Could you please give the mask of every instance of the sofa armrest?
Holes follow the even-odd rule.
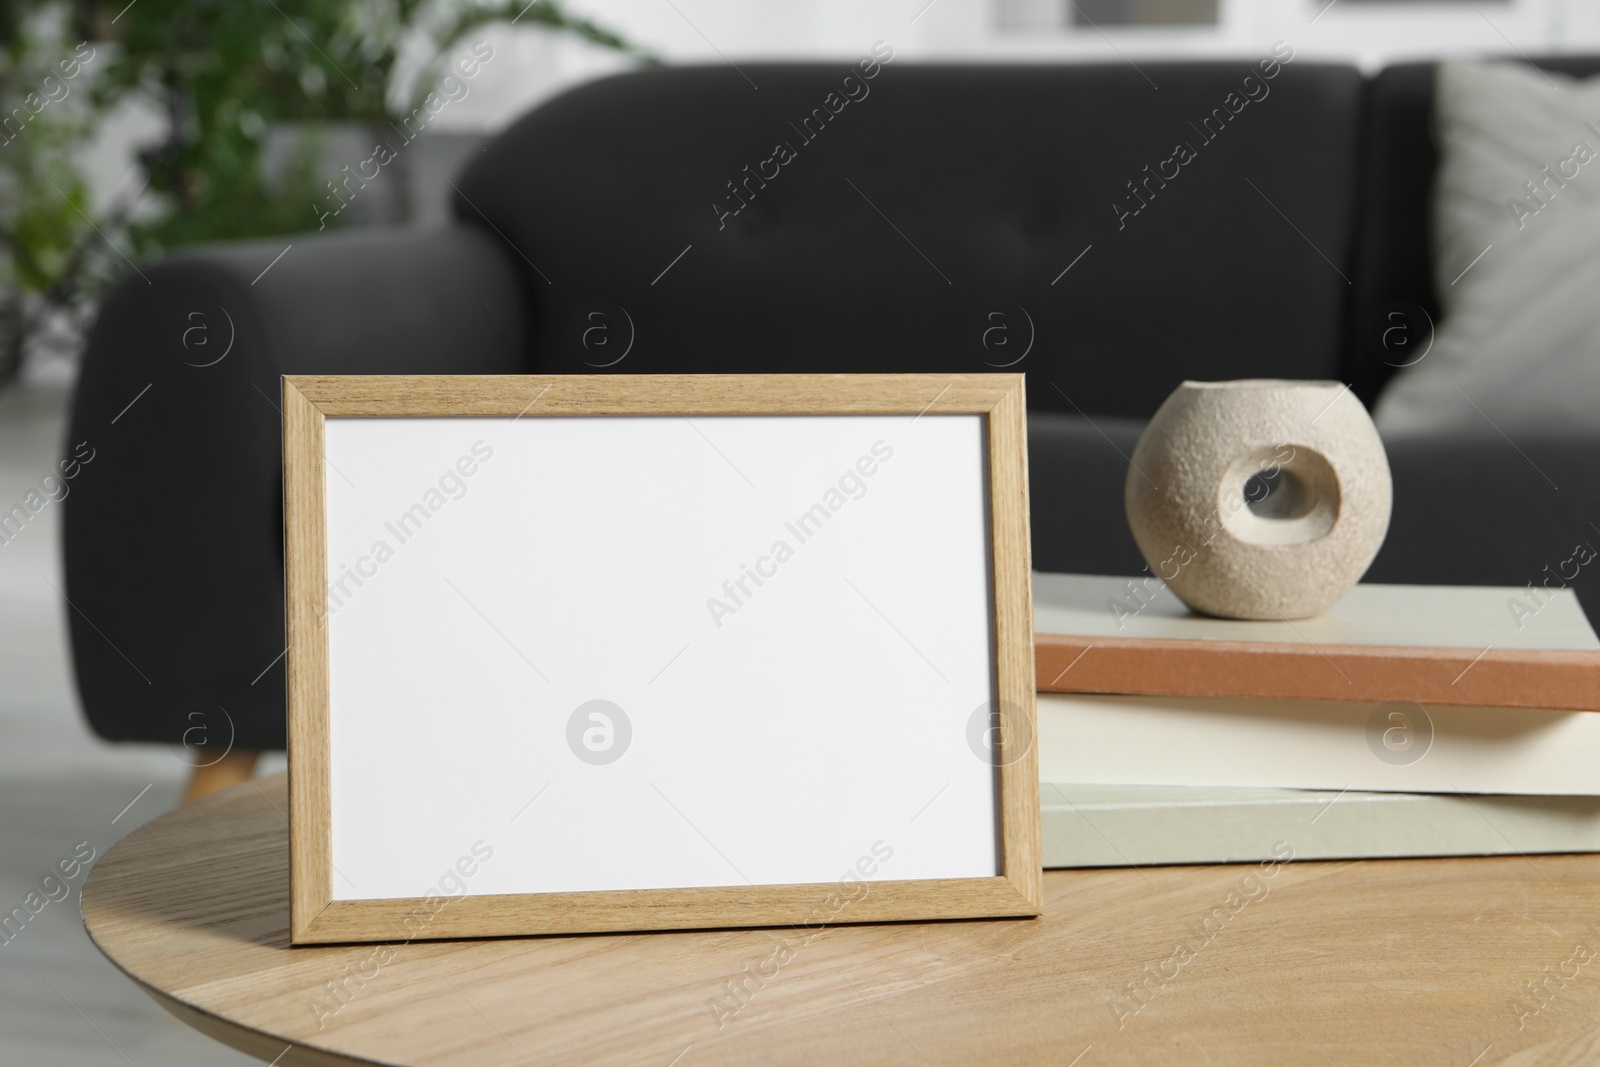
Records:
[[[71,412],[67,455],[81,458],[62,505],[65,584],[77,686],[92,729],[107,739],[178,742],[195,722],[188,712],[203,709],[210,745],[264,750],[284,744],[284,643],[279,375],[299,373],[518,373],[525,367],[524,300],[504,248],[491,236],[457,227],[433,231],[383,230],[202,249],[143,266],[110,295],[93,328]]]

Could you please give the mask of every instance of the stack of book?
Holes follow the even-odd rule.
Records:
[[[1033,581],[1040,763],[1047,868],[1281,859],[1286,848],[1298,859],[1600,851],[1600,642],[1570,589],[1360,585],[1325,615],[1305,620],[1241,621],[1197,617],[1156,580],[1037,573]]]

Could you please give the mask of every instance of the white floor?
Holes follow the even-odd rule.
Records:
[[[176,755],[158,746],[111,745],[90,734],[76,704],[66,640],[66,605],[60,595],[59,504],[49,504],[9,543],[0,544],[0,917],[20,907],[59,863],[86,842],[97,858],[122,836],[174,807],[188,768]],[[183,1067],[190,1065],[242,1065],[256,1062],[186,1028],[153,1003],[97,952],[84,933],[78,895],[84,876],[71,880],[71,896],[45,905],[12,940],[0,944],[0,1065]],[[12,388],[0,394],[0,512],[18,502],[56,462],[63,441],[67,394],[56,389]]]

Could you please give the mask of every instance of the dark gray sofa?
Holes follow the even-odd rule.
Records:
[[[1144,420],[1182,378],[1340,378],[1371,404],[1392,371],[1365,335],[1374,312],[1396,299],[1432,307],[1427,258],[1429,67],[1398,67],[1366,79],[1353,67],[1292,61],[1267,80],[1254,59],[1233,62],[1000,67],[881,64],[869,80],[854,64],[746,66],[759,92],[728,66],[652,70],[593,82],[539,108],[492,141],[455,181],[454,225],[439,231],[357,231],[187,252],[146,266],[110,297],[94,330],[72,413],[71,442],[90,441],[98,455],[63,506],[76,680],[92,727],[105,738],[177,741],[193,707],[225,708],[244,749],[282,746],[284,694],[278,378],[282,373],[606,373],[748,371],[971,371],[1000,366],[1028,373],[1034,565],[1041,570],[1136,574],[1143,566],[1122,518],[1125,463]],[[1397,494],[1392,531],[1369,580],[1520,584],[1539,579],[1599,513],[1594,441],[1567,433],[1509,443],[1486,433],[1389,441]],[[1257,87],[1237,114],[1226,103],[1254,73]],[[1581,73],[1600,69],[1600,58],[1553,63]],[[1180,141],[1192,143],[1188,163],[1166,164]],[[1591,612],[1600,586],[1580,575]]]

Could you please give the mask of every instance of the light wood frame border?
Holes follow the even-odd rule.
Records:
[[[288,701],[291,943],[302,944],[616,931],[1035,916],[1041,911],[1042,889],[1023,375],[994,373],[859,375],[285,376],[282,380]],[[839,907],[841,883],[827,883],[357,900],[334,900],[331,843],[329,650],[324,607],[327,594],[324,428],[327,417],[515,417],[530,414],[540,417],[615,415],[700,415],[980,414],[986,422],[996,700],[1025,716],[1025,728],[1006,731],[997,754],[1000,875],[990,878],[865,881],[866,895]]]

